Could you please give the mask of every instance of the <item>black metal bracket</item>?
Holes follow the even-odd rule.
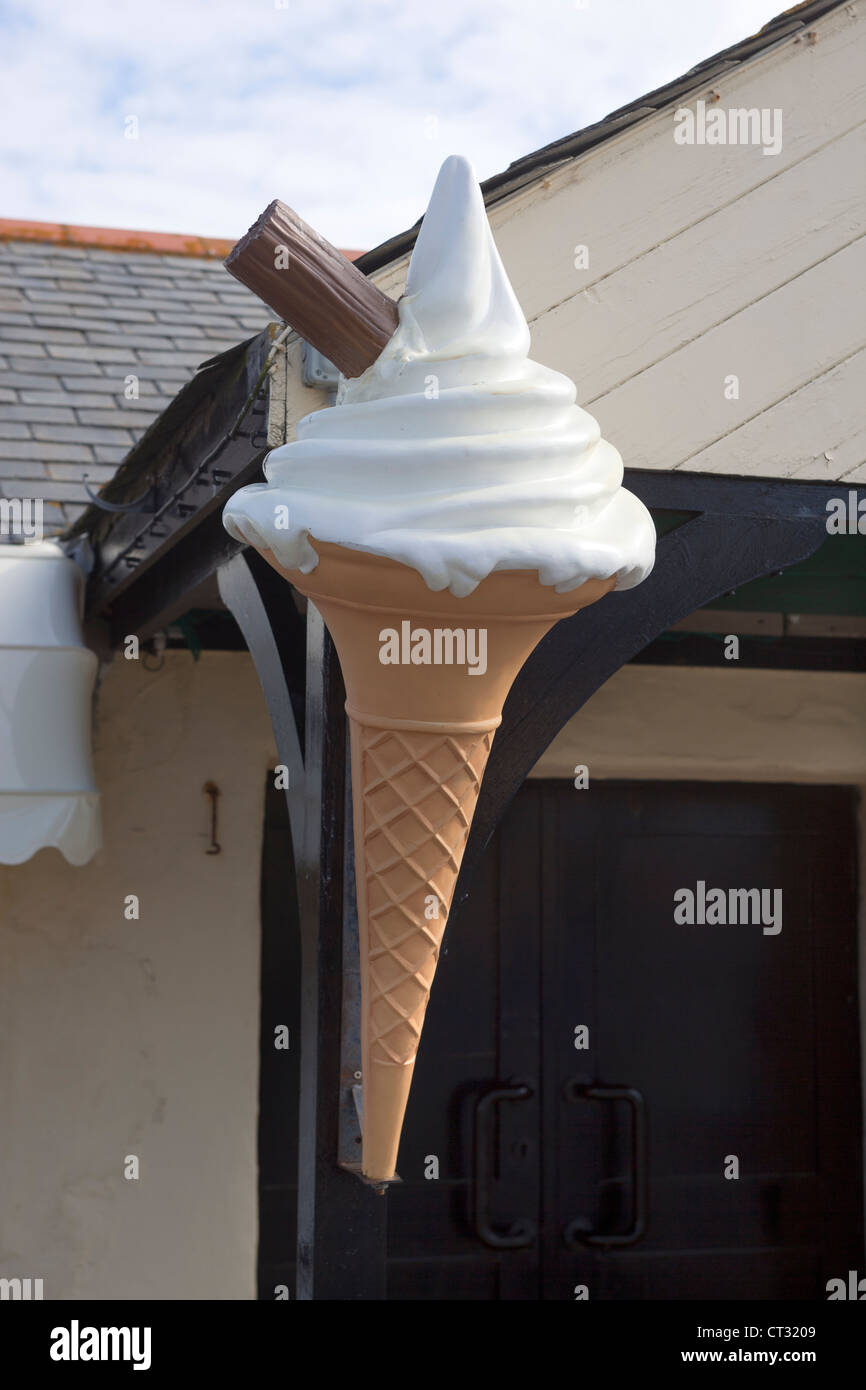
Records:
[[[282,623],[275,622],[275,613],[287,585],[252,551],[241,551],[217,571],[217,581],[221,598],[237,622],[253,658],[265,697],[277,746],[278,759],[288,770],[288,786],[286,790],[293,844],[296,850],[303,843],[305,807],[304,792],[305,787],[303,755],[291,693],[291,683],[294,675],[293,664],[300,654],[290,646]]]
[[[823,485],[633,471],[626,473],[626,483],[649,507],[694,512],[690,518],[659,539],[653,573],[636,589],[608,596],[555,626],[534,651],[516,679],[506,703],[487,766],[458,881],[449,930],[464,909],[475,868],[507,806],[542,753],[565,724],[615,672],[664,631],[705,604],[752,580],[803,561],[827,539],[827,499],[840,491]]]

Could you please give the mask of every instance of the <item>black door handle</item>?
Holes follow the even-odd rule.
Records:
[[[532,1098],[533,1090],[528,1084],[516,1081],[510,1084],[498,1086],[479,1099],[475,1112],[474,1228],[478,1237],[485,1245],[497,1249],[528,1247],[534,1240],[537,1232],[535,1221],[521,1216],[513,1220],[506,1231],[495,1230],[490,1223],[490,1197],[492,1130],[496,1107],[501,1101],[514,1101]]]
[[[614,1086],[587,1086],[570,1080],[564,1088],[565,1099],[571,1101],[586,1099],[601,1101],[623,1101],[628,1103],[632,1112],[632,1222],[627,1232],[607,1234],[593,1231],[585,1218],[575,1218],[564,1229],[563,1236],[566,1246],[573,1250],[582,1246],[605,1247],[621,1247],[634,1244],[645,1235],[648,1216],[648,1177],[646,1105],[642,1093],[634,1087]]]

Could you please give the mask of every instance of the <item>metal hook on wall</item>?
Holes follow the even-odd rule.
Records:
[[[167,635],[161,631],[156,633],[148,640],[142,643],[142,653],[141,658],[143,668],[149,672],[153,673],[161,671],[165,664],[165,652],[167,645]],[[150,656],[152,661],[147,660]]]
[[[211,781],[207,781],[203,787],[203,792],[211,798],[211,842],[205,853],[209,855],[217,855],[221,853],[221,846],[217,839],[218,817],[218,802],[220,791],[217,785]]]

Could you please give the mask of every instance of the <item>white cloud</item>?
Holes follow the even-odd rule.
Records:
[[[0,0],[0,216],[235,237],[248,227],[271,197],[280,196],[340,246],[369,247],[407,227],[423,212],[438,165],[452,151],[469,155],[483,179],[527,153],[594,121],[761,27],[776,11],[778,0],[734,0],[703,6],[691,0],[588,0],[379,0],[250,0],[85,0],[74,6],[47,0]],[[140,139],[124,139],[124,118],[138,116]]]

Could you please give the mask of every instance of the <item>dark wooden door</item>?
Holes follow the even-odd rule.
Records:
[[[567,783],[531,782],[522,789],[489,849],[467,908],[449,926],[425,1029],[398,1167],[404,1183],[389,1194],[389,1298],[511,1299],[628,1299],[823,1298],[826,1281],[862,1264],[861,1116],[856,961],[855,807],[853,792],[839,788],[687,783],[596,783],[580,792]],[[674,894],[711,888],[781,890],[781,931],[768,922],[702,925],[676,922]],[[645,1181],[648,1207],[645,1228],[633,1241],[637,1200]],[[645,1122],[645,1141],[635,1148],[633,1126]]]

